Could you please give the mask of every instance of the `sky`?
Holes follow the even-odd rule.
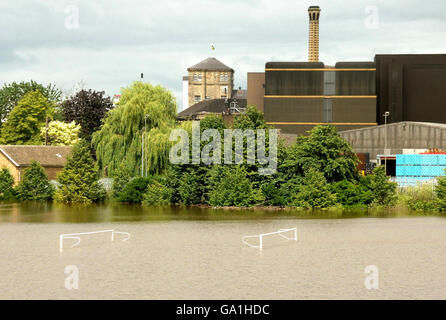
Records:
[[[235,70],[235,87],[246,88],[247,72],[262,72],[267,61],[308,61],[308,7],[313,4],[321,7],[319,60],[330,66],[339,61],[372,61],[375,54],[394,53],[446,53],[446,0],[421,1],[417,0],[321,0],[317,1],[295,0],[129,0],[125,1],[109,0],[33,0],[0,0],[0,85],[16,81],[28,81],[32,79],[45,84],[53,83],[67,94],[80,87],[102,91],[112,96],[144,74],[144,81],[162,85],[174,93],[180,110],[182,103],[182,76],[187,75],[187,68],[209,57],[215,57]]]

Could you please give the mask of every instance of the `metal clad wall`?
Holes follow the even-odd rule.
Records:
[[[293,71],[266,71],[266,82],[265,95],[323,95],[323,71],[303,71],[299,72]]]
[[[323,122],[322,116],[323,98],[318,98],[296,99],[294,98],[267,98],[265,101],[265,119],[269,122]]]
[[[357,123],[361,122],[368,123],[374,123],[376,118],[376,98],[352,98],[350,99],[338,98],[333,100],[333,122],[350,122]]]
[[[375,95],[375,71],[336,71],[336,95]]]
[[[446,54],[421,54],[391,55],[375,55],[376,71],[376,87],[378,97],[377,118],[380,124],[384,124],[384,119],[381,115],[390,110],[389,122],[410,121],[429,122],[446,123]]]

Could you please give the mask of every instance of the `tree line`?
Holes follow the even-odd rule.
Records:
[[[387,206],[394,206],[402,202],[411,208],[443,210],[446,206],[446,179],[440,176],[437,187],[428,195],[420,195],[415,192],[402,194],[397,191],[397,185],[389,180],[382,167],[376,167],[371,175],[361,176],[357,169],[358,159],[348,142],[341,138],[334,127],[329,125],[316,126],[304,136],[300,136],[289,146],[279,139],[277,169],[276,174],[264,176],[258,174],[258,164],[248,164],[244,153],[245,163],[236,165],[174,164],[169,163],[169,151],[174,142],[169,140],[171,130],[179,127],[191,133],[191,121],[176,122],[176,104],[174,96],[165,88],[147,83],[136,82],[122,89],[120,102],[114,108],[110,99],[101,92],[82,90],[60,102],[60,94],[54,86],[44,87],[33,82],[6,85],[0,90],[1,118],[0,137],[1,143],[25,144],[41,144],[43,131],[47,142],[58,144],[73,144],[72,154],[55,182],[50,183],[42,167],[35,161],[25,172],[22,180],[16,187],[9,171],[4,168],[0,173],[0,200],[50,200],[67,203],[90,203],[107,199],[127,203],[142,203],[146,205],[203,205],[215,207],[234,206],[243,207],[266,206],[318,209]],[[226,124],[221,116],[211,114],[200,121],[200,130],[216,129],[222,132],[226,129],[269,129],[261,112],[251,105],[245,113],[235,116],[232,124]],[[99,177],[113,177],[112,190],[106,190],[99,182]],[[54,134],[60,125],[57,121],[69,128],[70,134]]]

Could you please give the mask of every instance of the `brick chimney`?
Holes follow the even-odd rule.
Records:
[[[319,22],[320,10],[319,6],[310,6],[308,10],[309,14],[309,62],[319,62]]]

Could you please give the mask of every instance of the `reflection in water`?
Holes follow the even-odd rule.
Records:
[[[446,219],[438,217],[403,217],[418,214],[398,211],[304,212],[260,210],[220,210],[180,207],[158,208],[115,204],[81,207],[57,205],[43,202],[0,205],[0,275],[7,275],[0,278],[0,299],[379,299],[446,299]],[[265,238],[263,251],[245,246],[241,240],[242,236],[259,234],[297,226],[298,241],[289,241],[276,236]],[[94,234],[83,236],[79,246],[70,249],[72,242],[68,239],[63,251],[59,253],[59,234],[109,230],[128,231],[131,235],[130,241],[110,241],[110,234]],[[375,265],[379,270],[379,290],[367,290],[364,285],[366,266]],[[65,268],[72,265],[79,269],[79,290],[65,289]],[[327,219],[339,217],[356,217],[366,215],[374,218],[348,219]]]
[[[67,205],[35,201],[37,202],[7,203],[0,203],[0,222],[27,222],[50,223],[77,223],[139,221],[184,220],[237,220],[254,219],[309,218],[313,219],[318,218],[343,218],[376,217],[423,216],[427,213],[411,211],[399,208],[395,209],[368,210],[364,209],[346,210],[324,210],[320,211],[296,210],[252,209],[220,209],[197,207],[168,206],[164,207],[149,207],[138,205],[115,203],[98,204],[85,206],[81,205]],[[430,213],[428,214],[441,216],[441,214]]]

